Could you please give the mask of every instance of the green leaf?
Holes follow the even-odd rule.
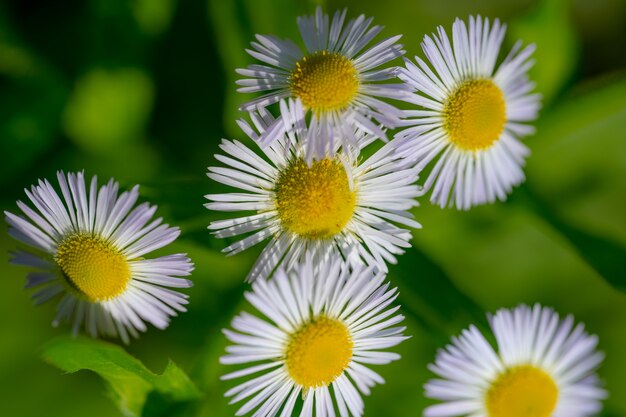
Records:
[[[148,396],[154,392],[164,395],[172,402],[182,402],[194,400],[200,398],[200,393],[184,372],[170,361],[161,376],[154,373],[120,347],[109,343],[81,338],[75,339],[67,337],[53,340],[44,347],[43,359],[49,363],[67,372],[72,373],[82,370],[90,370],[101,376],[105,381],[111,397],[123,414],[130,417],[137,417],[141,415]]]
[[[174,0],[137,0],[131,3],[131,7],[136,20],[143,32],[152,35],[158,35],[164,32],[167,28],[172,20],[176,4]]]
[[[527,199],[526,205],[534,208],[535,212],[541,215],[543,220],[550,224],[550,226],[558,230],[578,254],[583,259],[599,274],[608,282],[619,290],[626,291],[626,249],[614,242],[585,231],[563,220],[556,211],[526,189],[519,191],[520,196]]]
[[[298,44],[302,44],[296,22],[296,16],[310,13],[314,8],[314,3],[298,2],[287,0],[255,0],[233,1],[209,0],[209,17],[211,25],[215,31],[219,54],[224,67],[224,73],[227,84],[225,101],[223,106],[224,128],[229,135],[235,137],[242,137],[240,130],[234,121],[242,117],[242,113],[237,110],[240,105],[255,96],[236,92],[235,82],[240,76],[235,73],[235,68],[242,68],[257,62],[245,50],[250,47],[250,42],[254,41],[254,34],[271,34],[282,39],[289,38]]]
[[[67,83],[55,66],[48,62],[31,47],[28,43],[21,39],[20,31],[8,17],[4,8],[0,5],[0,81],[2,85],[0,92],[0,153],[3,157],[0,167],[0,186],[13,183],[16,177],[27,171],[31,172],[36,160],[46,154],[55,144],[59,130],[59,119],[68,94]]]
[[[538,135],[530,140],[533,156],[529,161],[528,170],[528,195],[520,194],[554,229],[558,230],[578,254],[614,287],[626,291],[626,218],[623,211],[623,203],[626,199],[626,183],[622,180],[626,175],[626,143],[623,139],[623,122],[626,118],[626,102],[623,98],[626,93],[626,80],[573,96],[552,113],[546,116],[538,126]]]
[[[120,147],[143,139],[143,131],[147,122],[153,101],[154,89],[151,79],[146,73],[138,69],[128,68],[115,70],[93,69],[76,82],[75,89],[65,110],[64,119],[64,127],[67,134],[78,146],[93,153],[103,153],[118,152]]]
[[[557,95],[570,80],[575,71],[578,55],[578,42],[573,25],[570,19],[570,0],[543,0],[527,15],[513,22],[511,26],[511,37],[522,40],[524,44],[535,43],[537,47],[534,57],[537,62],[530,72],[530,77],[537,85],[538,91],[542,94],[544,103],[549,102]]]
[[[392,283],[398,286],[400,293],[399,299],[404,311],[411,315],[421,326],[435,334],[442,343],[448,340],[449,335],[457,333],[459,328],[466,327],[468,323],[473,323],[483,327],[487,324],[483,309],[470,298],[457,288],[447,275],[444,270],[413,245],[391,270],[390,275]]]
[[[4,85],[0,100],[0,154],[5,156],[0,165],[0,184],[10,183],[15,180],[15,176],[31,168],[35,160],[43,155],[53,147],[58,133],[58,119],[61,114],[67,92],[59,79],[52,77],[48,79],[43,78],[37,79],[14,79]]]

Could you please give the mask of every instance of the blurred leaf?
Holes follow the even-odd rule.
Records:
[[[5,74],[15,76],[29,75],[37,72],[37,63],[35,58],[25,49],[14,44],[3,41],[0,40],[0,74]]]
[[[189,225],[184,228],[188,231],[200,231],[208,233],[207,228],[209,222],[207,219],[211,213],[203,206],[206,202],[204,195],[208,194],[211,189],[211,181],[204,176],[196,175],[169,174],[161,178],[153,178],[152,181],[146,181],[142,183],[142,194],[152,202],[166,207],[170,212],[170,216],[181,226],[181,222]]]
[[[460,291],[441,268],[429,258],[415,247],[411,247],[407,252],[391,270],[390,275],[392,281],[400,290],[400,302],[403,306],[404,311],[408,313],[426,329],[430,331],[443,342],[448,340],[449,335],[457,332],[459,327],[465,327],[469,323],[486,324],[483,308],[478,305],[469,297]]]
[[[172,18],[176,3],[176,0],[134,0],[132,3],[132,7],[133,13],[139,25],[144,32],[151,35],[157,35],[163,32],[168,26]]]
[[[609,408],[609,409],[603,409],[600,415],[602,417],[618,417],[622,416],[622,414],[617,412],[617,410]]]
[[[155,391],[166,396],[173,402],[181,402],[199,399],[201,394],[181,369],[170,361],[162,375],[154,374],[139,361],[130,355],[119,346],[100,341],[84,339],[60,338],[51,342],[44,347],[43,358],[48,362],[67,372],[72,373],[81,370],[90,370],[98,374],[106,381],[111,397],[125,416],[137,417],[142,415],[142,410],[150,393]]]
[[[10,20],[3,4],[0,8],[0,86],[0,180],[0,186],[13,180],[16,176],[32,168],[33,162],[52,147],[59,132],[59,119],[68,93],[65,81],[54,66],[48,63],[46,59],[25,41],[26,34],[21,33],[20,28],[13,27],[15,22]]]
[[[574,248],[581,258],[585,260],[591,266],[614,287],[626,292],[626,249],[615,243],[606,239],[588,233],[562,220],[552,209],[531,193],[527,191],[526,196],[528,198],[527,205],[534,208],[535,212],[541,215],[543,220],[547,222],[562,234]]]
[[[567,140],[567,136],[573,136],[584,129],[602,127],[606,121],[621,116],[626,107],[626,78],[622,75],[621,79],[613,80],[609,79],[605,80],[599,79],[579,86],[554,109],[539,120],[536,135],[529,138],[529,143],[542,151],[548,147],[552,147]],[[585,132],[585,136],[589,135]]]
[[[511,23],[511,37],[522,40],[524,44],[534,43],[538,46],[534,56],[536,63],[530,72],[530,77],[537,85],[538,91],[542,94],[544,103],[550,102],[570,80],[576,69],[578,53],[578,43],[574,28],[570,19],[570,0],[541,0],[534,10],[525,16]]]
[[[528,171],[530,193],[526,197],[531,205],[557,230],[561,233],[584,259],[613,286],[626,291],[626,218],[623,207],[626,202],[626,185],[623,180],[626,175],[626,143],[623,139],[623,122],[626,118],[626,79],[585,94],[580,94],[568,100],[556,111],[546,117],[539,126],[539,134],[532,139],[534,155],[529,162]]]
[[[149,142],[127,144],[116,152],[101,154],[88,153],[74,147],[68,147],[47,162],[50,166],[49,172],[53,172],[61,167],[68,171],[86,170],[89,175],[96,174],[103,180],[113,178],[128,187],[152,179],[158,173],[162,172],[162,167],[165,162],[163,156],[154,149]]]
[[[156,391],[152,391],[149,395],[144,408],[140,417],[197,417],[199,412],[195,411],[200,407],[200,403],[198,401],[188,402],[172,402],[164,395]]]
[[[219,357],[223,355],[228,341],[220,331],[228,326],[233,316],[243,308],[243,292],[249,289],[249,284],[244,282],[244,278],[259,252],[253,248],[235,256],[226,256],[219,251],[226,243],[213,237],[208,244],[189,240],[186,228],[182,228],[184,236],[169,246],[173,251],[187,253],[196,266],[193,275],[194,285],[188,312],[178,327],[187,326],[179,335],[170,333],[175,338],[180,341],[184,336],[185,344],[200,343],[203,348],[196,348],[194,354],[199,353],[199,358],[189,374],[206,395],[198,406],[198,413],[193,415],[210,417],[233,415],[233,409],[223,395],[229,384],[220,380],[220,376],[229,372],[226,365],[220,364]],[[190,343],[191,337],[200,339]],[[202,233],[208,236],[209,232],[205,229]],[[214,245],[219,249],[209,249]],[[171,417],[167,414],[163,416]]]
[[[58,120],[62,112],[67,93],[64,85],[57,79],[51,77],[47,79],[22,79],[7,83],[0,95],[0,151],[1,158],[0,171],[0,184],[14,180],[16,175],[31,167],[30,164],[52,147],[59,129]]]
[[[145,73],[137,69],[130,68],[115,70],[94,69],[77,81],[74,92],[65,110],[64,119],[64,125],[67,135],[79,146],[88,151],[96,153],[106,153],[117,150],[121,146],[141,139],[152,105],[154,92],[151,80]]]
[[[169,28],[155,44],[156,48],[150,58],[154,83],[159,86],[150,123],[149,132],[151,142],[158,144],[160,153],[168,156],[163,160],[167,165],[162,173],[163,176],[179,176],[185,173],[200,177],[205,170],[207,161],[222,137],[222,115],[224,111],[223,98],[226,86],[216,44],[215,34],[207,23],[206,1],[177,1]]]
[[[29,48],[25,46],[18,35],[19,32],[15,29],[13,23],[8,17],[3,4],[0,7],[0,74],[15,77],[42,73],[43,65]]]
[[[243,68],[257,61],[244,51],[250,47],[250,42],[254,41],[254,34],[270,34],[282,39],[289,38],[297,44],[302,45],[297,27],[296,16],[312,12],[314,8],[314,2],[299,2],[288,0],[255,0],[233,1],[209,0],[209,18],[214,31],[220,57],[224,67],[225,78],[228,86],[224,103],[224,113],[223,117],[225,130],[231,137],[241,137],[241,133],[235,122],[244,115],[237,110],[243,102],[254,97],[250,94],[237,93],[235,80],[241,77],[235,73],[235,68]]]

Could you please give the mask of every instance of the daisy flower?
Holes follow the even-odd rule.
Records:
[[[232,321],[232,330],[224,330],[225,335],[234,345],[227,347],[227,354],[221,358],[221,363],[247,366],[221,378],[227,380],[245,377],[251,378],[226,392],[226,397],[233,397],[231,403],[246,401],[236,414],[243,415],[255,410],[256,417],[275,416],[282,407],[281,417],[291,416],[299,397],[303,398],[301,417],[318,417],[335,416],[335,405],[342,417],[363,415],[364,406],[361,394],[369,395],[371,386],[385,382],[381,376],[369,369],[369,365],[383,365],[400,358],[399,354],[383,351],[407,339],[402,333],[406,327],[394,327],[405,318],[396,313],[399,307],[389,307],[398,295],[396,288],[389,290],[389,284],[384,284],[385,275],[371,267],[351,271],[338,260],[314,266],[310,258],[289,274],[279,269],[271,282],[261,278],[252,284],[252,291],[245,294],[248,301],[267,318],[262,318],[243,312]]]
[[[407,156],[414,159],[421,168],[436,160],[425,182],[424,191],[432,189],[431,202],[444,207],[448,204],[466,210],[472,206],[494,201],[498,198],[503,201],[512,188],[524,181],[523,165],[530,150],[518,139],[534,132],[534,128],[526,123],[535,119],[540,106],[539,95],[531,93],[535,85],[528,80],[527,72],[535,62],[530,58],[536,46],[531,45],[522,49],[519,41],[500,65],[495,66],[506,28],[496,19],[491,26],[489,20],[470,16],[468,29],[463,21],[457,19],[453,25],[451,43],[443,27],[439,27],[437,35],[425,36],[422,47],[432,67],[416,56],[416,64],[405,59],[406,67],[400,70],[399,77],[415,90],[410,102],[418,107],[406,112],[408,127],[396,135],[405,142],[403,149]]]
[[[10,236],[37,250],[37,254],[21,250],[14,253],[12,263],[39,269],[27,275],[26,288],[40,287],[33,297],[37,305],[59,297],[57,315],[52,324],[56,326],[62,321],[72,321],[75,335],[81,326],[93,337],[101,335],[121,338],[127,344],[130,335],[137,337],[139,331],[146,331],[146,321],[161,330],[168,326],[170,316],[176,316],[176,310],[185,311],[187,296],[164,287],[184,288],[192,286],[191,281],[177,277],[190,275],[194,265],[183,253],[150,259],[144,258],[149,252],[167,245],[179,237],[179,230],[162,223],[160,218],[149,223],[157,208],[144,203],[132,209],[139,195],[137,185],[130,191],[118,195],[119,184],[112,180],[98,189],[97,177],[93,177],[87,190],[83,173],[69,173],[57,172],[61,192],[60,196],[47,179],[24,191],[35,209],[20,201],[16,203],[25,216],[19,216],[5,211]]]
[[[314,144],[315,156],[321,157],[334,146],[327,146],[328,140],[338,140],[348,144],[355,144],[354,126],[382,138],[386,138],[385,132],[378,124],[388,127],[396,127],[403,112],[380,99],[387,98],[401,99],[409,93],[403,83],[390,84],[379,82],[395,78],[396,67],[379,68],[405,53],[397,42],[401,36],[387,38],[366,49],[367,45],[383,30],[382,26],[371,26],[373,19],[361,15],[344,25],[346,10],[336,12],[332,19],[318,7],[314,16],[298,17],[297,22],[306,48],[304,52],[295,43],[272,36],[256,36],[257,42],[252,42],[251,47],[247,52],[261,63],[236,71],[245,78],[237,80],[240,92],[269,92],[263,96],[249,101],[242,106],[241,110],[252,111],[287,98],[300,99],[312,118],[312,123],[325,133],[312,138],[318,141]],[[258,140],[264,148],[282,136],[284,129],[279,117],[274,125],[261,134]]]
[[[386,271],[386,262],[395,263],[395,255],[403,253],[402,248],[408,247],[411,234],[408,230],[395,226],[392,222],[416,228],[421,227],[407,210],[417,205],[417,172],[414,167],[406,167],[393,151],[393,140],[362,163],[349,153],[337,151],[335,155],[306,164],[306,143],[312,143],[306,139],[314,134],[306,126],[303,109],[299,102],[283,103],[281,105],[291,127],[288,132],[263,151],[265,159],[238,141],[223,140],[220,147],[224,154],[215,157],[227,167],[209,167],[208,176],[213,180],[242,190],[234,193],[214,194],[205,196],[212,201],[205,206],[212,210],[242,212],[252,212],[236,218],[211,222],[208,228],[221,238],[250,234],[223,250],[229,254],[235,254],[266,240],[271,239],[248,275],[249,280],[268,276],[281,262],[287,270],[302,260],[306,254],[311,254],[316,262],[323,262],[332,257],[344,257],[351,265],[362,264],[377,265],[382,271]],[[275,121],[266,110],[261,109],[251,117],[260,135]],[[247,122],[240,121],[240,127],[253,139],[259,139],[256,131]],[[371,135],[355,132],[361,147],[374,140]]]
[[[586,333],[582,324],[575,326],[573,317],[569,316],[562,320],[552,309],[536,305],[532,308],[523,305],[511,310],[502,309],[489,319],[498,347],[495,351],[478,329],[472,326],[458,338],[453,338],[452,344],[439,352],[435,362],[430,369],[441,378],[429,381],[425,386],[426,396],[444,402],[427,408],[423,414],[427,417],[475,416],[496,417],[584,417],[594,415],[601,409],[600,400],[606,397],[606,392],[601,388],[594,372],[603,359],[603,355],[595,350],[599,339]]]

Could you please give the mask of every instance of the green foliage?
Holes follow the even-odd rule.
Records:
[[[171,21],[176,0],[136,0],[132,2],[133,13],[139,25],[145,33],[152,35],[157,35],[163,32],[167,27]]]
[[[450,334],[454,334],[459,327],[463,327],[468,323],[479,325],[486,324],[483,309],[473,300],[461,291],[457,287],[440,267],[424,254],[412,246],[400,260],[398,266],[392,269],[390,277],[393,283],[398,285],[400,292],[399,300],[408,314],[442,343],[446,343]]]
[[[578,59],[578,43],[576,38],[575,29],[571,21],[571,9],[569,0],[545,0],[538,3],[536,7],[526,15],[514,21],[509,34],[509,39],[521,39],[525,44],[534,43],[537,48],[534,55],[536,64],[530,71],[530,78],[536,83],[538,92],[542,94],[544,105],[548,105],[570,80],[576,69],[576,63]]]
[[[131,144],[140,139],[152,104],[153,94],[153,86],[148,76],[143,72],[137,69],[129,69],[111,70],[95,69],[84,75],[77,83],[64,114],[64,126],[67,134],[77,145],[90,152],[109,153],[118,150],[120,146]]]
[[[142,411],[149,395],[154,391],[165,396],[173,402],[181,402],[195,400],[200,397],[200,393],[184,372],[173,363],[169,362],[163,373],[159,375],[151,372],[139,361],[124,351],[121,347],[100,341],[89,340],[84,338],[75,339],[67,338],[55,339],[46,345],[43,352],[43,358],[48,362],[67,372],[72,373],[82,370],[89,370],[98,374],[106,381],[108,390],[111,397],[125,416],[134,417],[142,416]]]
[[[0,165],[0,184],[4,184],[14,177],[15,173],[29,166],[35,159],[40,157],[52,148],[59,128],[58,121],[62,111],[63,102],[67,93],[62,84],[56,79],[45,79],[35,78],[14,80],[10,85],[5,87],[5,95],[0,96],[0,150],[0,154],[7,156]]]
[[[73,416],[110,417],[120,415],[101,393],[101,377],[111,398],[124,415],[148,417],[232,416],[236,409],[222,395],[231,385],[218,378],[228,370],[217,361],[227,342],[220,332],[240,309],[248,308],[241,295],[249,286],[242,281],[260,248],[227,258],[219,250],[233,241],[214,239],[205,227],[224,214],[205,211],[203,195],[223,191],[204,175],[222,136],[245,139],[233,120],[245,116],[236,108],[251,96],[236,93],[234,69],[254,62],[244,51],[257,32],[300,41],[295,16],[312,12],[317,1],[267,0],[155,0],[66,2],[32,5],[14,0],[0,4],[0,207],[15,212],[15,200],[24,198],[22,188],[61,169],[84,170],[105,180],[112,176],[127,186],[141,182],[141,199],[159,205],[159,215],[183,230],[182,238],[158,255],[185,251],[196,262],[188,312],[175,318],[166,332],[151,329],[125,351],[116,345],[84,339],[59,338],[45,346],[44,359],[66,372],[89,370],[66,378],[47,365],[33,360],[37,348],[51,337],[67,331],[49,326],[53,305],[34,309],[21,289],[26,270],[1,262],[0,314],[4,335],[0,348],[0,416]],[[476,208],[467,213],[435,208],[423,197],[413,214],[425,229],[414,231],[413,247],[390,268],[389,281],[401,291],[399,299],[411,339],[397,347],[403,360],[377,370],[388,381],[366,398],[366,415],[418,416],[427,402],[421,394],[423,383],[432,376],[425,366],[448,339],[472,323],[485,326],[485,312],[522,303],[543,302],[586,323],[588,331],[597,334],[607,359],[599,374],[611,392],[603,416],[626,416],[625,382],[626,306],[625,282],[626,236],[626,143],[623,131],[626,118],[626,86],[618,49],[599,55],[616,57],[589,63],[594,51],[603,51],[607,34],[626,40],[623,27],[610,26],[625,10],[619,1],[588,4],[563,0],[488,1],[483,2],[407,0],[394,1],[327,1],[326,11],[347,6],[349,18],[364,13],[386,27],[382,36],[402,35],[409,56],[422,55],[418,42],[440,24],[449,31],[454,18],[479,13],[508,23],[507,45],[518,39],[538,44],[531,76],[545,100],[535,134],[525,141],[532,150],[526,171],[528,180],[503,203]],[[0,255],[16,248],[1,226]],[[169,356],[189,372],[189,378],[171,362],[161,376],[154,373]]]
[[[547,116],[540,125],[538,135],[531,140],[536,143],[535,154],[528,165],[529,179],[529,188],[535,192],[528,195],[530,200],[528,204],[567,239],[581,256],[609,282],[621,290],[626,290],[626,226],[626,218],[620,208],[626,199],[626,185],[623,180],[626,170],[626,159],[623,149],[623,122],[626,118],[626,81],[619,81],[582,93],[578,93],[563,103],[557,111]]]
[[[313,11],[316,6],[312,3],[284,0],[277,1],[267,0],[225,1],[219,0],[209,0],[209,18],[215,30],[219,53],[225,67],[225,78],[231,88],[227,89],[224,105],[224,125],[230,135],[240,136],[239,130],[234,121],[242,117],[242,113],[237,110],[244,101],[253,97],[249,94],[242,95],[236,92],[235,82],[239,77],[235,72],[235,68],[245,68],[251,61],[246,51],[255,34],[269,34],[274,32],[275,28],[281,27],[281,33],[279,37],[293,39],[303,48],[293,17]],[[292,23],[288,25],[283,25],[288,21]]]

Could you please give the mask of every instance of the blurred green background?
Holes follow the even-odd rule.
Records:
[[[314,11],[315,2],[286,0],[113,0],[63,1],[3,0],[0,6],[0,207],[16,212],[15,200],[25,198],[22,190],[40,178],[52,178],[56,170],[81,170],[105,180],[114,176],[125,188],[140,182],[142,198],[160,205],[159,214],[183,229],[182,239],[162,252],[187,251],[196,263],[189,313],[174,319],[166,333],[153,329],[126,348],[157,373],[162,371],[169,357],[190,374],[205,395],[200,404],[180,408],[181,415],[230,416],[237,410],[221,396],[233,384],[219,381],[218,376],[228,371],[216,361],[227,343],[220,331],[243,307],[244,277],[260,248],[227,259],[218,251],[227,244],[209,236],[206,225],[223,215],[203,209],[203,194],[223,190],[204,176],[222,137],[245,139],[233,121],[242,116],[236,109],[248,96],[236,94],[234,69],[253,62],[243,51],[256,32],[298,39],[295,16]],[[449,29],[454,18],[478,13],[508,22],[507,48],[518,38],[539,45],[532,75],[545,99],[537,134],[526,141],[533,151],[527,166],[528,179],[505,203],[476,208],[467,213],[437,209],[425,201],[413,212],[424,228],[414,233],[414,247],[391,269],[390,280],[402,290],[401,301],[412,338],[398,348],[404,359],[389,366],[376,368],[388,382],[366,399],[366,416],[418,416],[429,401],[423,398],[421,385],[432,375],[425,369],[439,347],[472,322],[485,326],[484,312],[523,303],[543,302],[586,323],[589,331],[600,336],[600,348],[608,355],[599,373],[611,394],[602,416],[626,417],[626,117],[626,2],[622,0],[538,0],[506,1],[352,0],[326,2],[327,11],[348,5],[351,18],[364,12],[386,27],[385,36],[401,33],[409,57],[420,53],[419,41],[439,24]],[[34,309],[23,287],[26,269],[7,265],[8,251],[16,247],[2,223],[0,237],[0,279],[0,416],[120,416],[98,376],[88,371],[67,375],[40,360],[41,346],[54,336],[67,334],[67,328],[52,329],[53,304]],[[174,415],[174,411],[152,411],[153,415]]]

